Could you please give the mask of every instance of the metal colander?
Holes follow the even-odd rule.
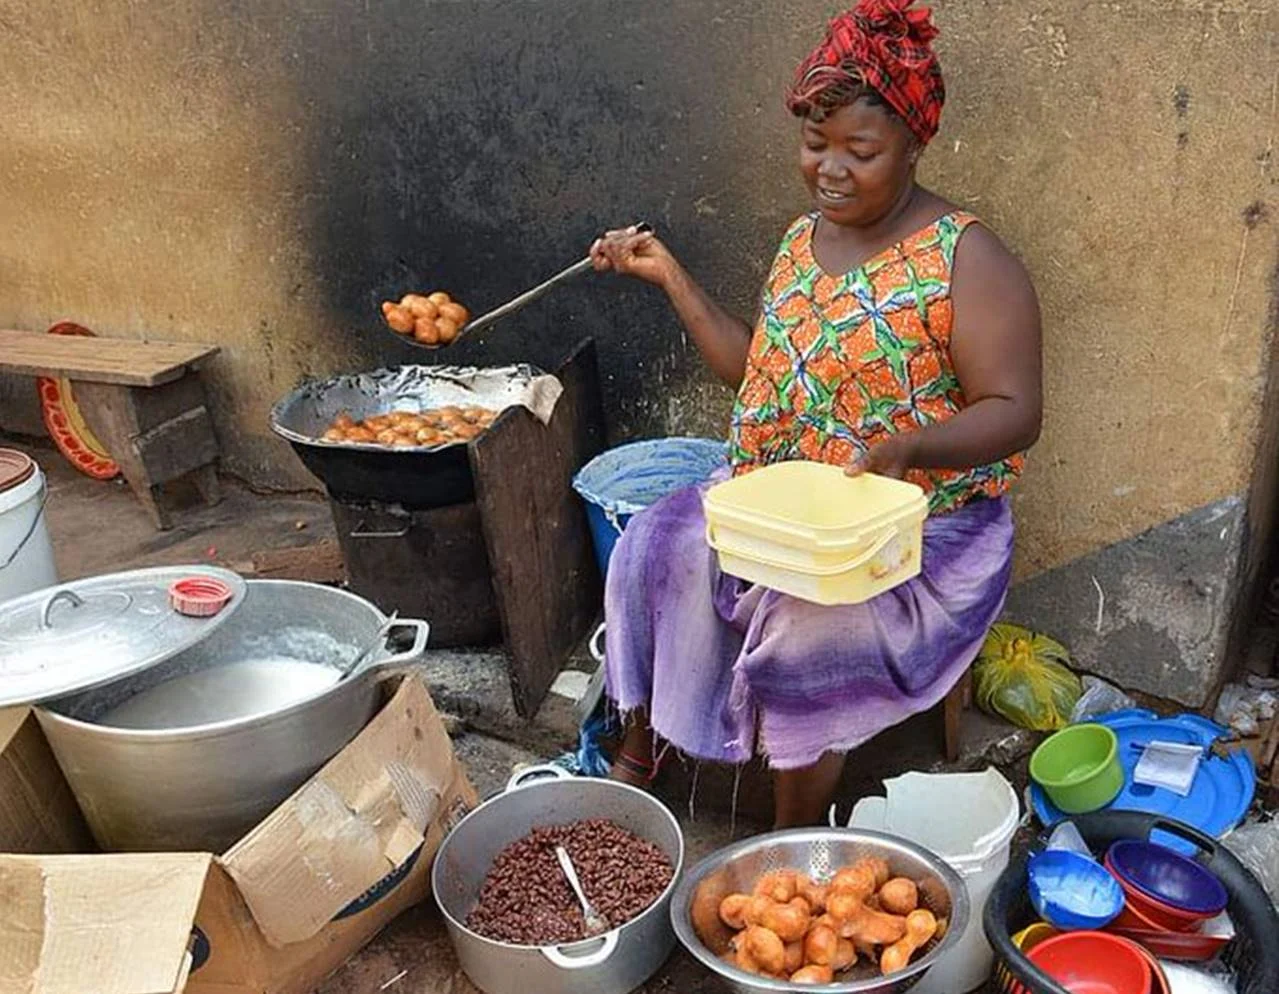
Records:
[[[883,833],[857,829],[799,829],[781,831],[747,840],[711,855],[687,872],[672,899],[672,918],[678,940],[708,969],[718,975],[729,989],[747,994],[773,994],[777,992],[810,992],[815,988],[752,975],[730,965],[721,958],[733,934],[718,918],[718,907],[723,898],[734,893],[749,893],[758,879],[770,871],[789,869],[803,872],[819,882],[826,882],[840,869],[868,856],[886,859],[894,876],[908,877],[918,884],[921,905],[948,922],[943,937],[932,941],[902,972],[883,977],[875,965],[863,960],[844,976],[844,982],[823,986],[820,990],[845,994],[892,994],[910,989],[964,933],[971,911],[964,880],[939,857],[914,843]]]

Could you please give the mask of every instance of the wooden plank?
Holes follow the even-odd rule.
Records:
[[[329,539],[304,546],[263,550],[253,554],[251,560],[245,563],[231,564],[237,571],[256,579],[282,579],[329,584],[339,584],[345,580],[345,570],[342,552],[336,540]]]
[[[943,701],[942,710],[943,738],[943,750],[946,761],[953,763],[958,760],[962,745],[962,713],[971,700],[972,675],[970,670],[965,672],[958,683],[948,692]]]
[[[510,676],[515,708],[523,718],[535,714],[559,671],[594,623],[601,603],[601,586],[583,506],[571,486],[572,475],[601,449],[603,434],[595,345],[588,339],[580,343],[557,372],[564,388],[549,425],[544,426],[523,408],[509,409],[490,430],[473,442],[469,450],[497,600],[510,661]]]
[[[133,445],[144,465],[151,485],[162,485],[178,479],[200,468],[215,463],[219,455],[210,415],[206,408],[201,405],[134,437]]]
[[[0,371],[35,376],[66,377],[70,379],[132,386],[151,387],[177,379],[188,369],[218,352],[219,346],[193,343],[153,342],[93,337],[50,335],[24,331],[0,329]]]
[[[76,389],[77,402],[89,426],[118,464],[126,481],[159,530],[167,530],[171,525],[170,515],[159,499],[159,488],[153,484],[141,455],[133,443],[138,431],[138,420],[132,396],[133,388],[116,384],[84,381]]]
[[[170,518],[160,499],[160,487],[189,473],[198,472],[196,483],[207,503],[218,502],[217,478],[212,466],[219,454],[210,415],[203,403],[182,411],[184,405],[201,400],[203,392],[180,380],[145,389],[101,382],[79,381],[76,396],[88,424],[121,467],[122,474],[159,529],[168,529]],[[179,411],[161,422],[157,419]]]

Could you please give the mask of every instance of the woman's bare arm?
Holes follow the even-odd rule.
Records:
[[[712,300],[662,243],[652,233],[639,233],[632,229],[608,232],[591,247],[590,254],[598,271],[612,271],[638,278],[663,289],[681,321],[715,375],[735,389],[739,386],[744,374],[752,331],[746,323],[730,314]]]

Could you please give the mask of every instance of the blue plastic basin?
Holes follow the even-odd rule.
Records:
[[[595,552],[601,575],[605,575],[616,542],[631,517],[672,493],[705,480],[726,464],[726,445],[722,441],[698,438],[664,438],[630,443],[604,452],[585,466],[574,479],[573,486],[585,501]]]

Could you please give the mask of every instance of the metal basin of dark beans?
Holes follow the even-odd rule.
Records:
[[[501,851],[485,881],[477,905],[465,921],[469,928],[482,936],[517,945],[554,945],[583,940],[590,936],[579,905],[557,861],[554,848],[561,845],[568,852],[588,900],[614,929],[637,917],[660,897],[673,878],[672,862],[660,848],[608,820],[598,819],[538,828]]]
[[[464,973],[486,994],[626,994],[649,980],[676,947],[669,903],[684,862],[684,842],[677,822],[661,802],[636,788],[605,780],[573,778],[553,767],[542,767],[516,776],[505,792],[485,802],[463,820],[441,845],[431,874],[434,892]],[[567,849],[588,900],[610,926],[603,934],[589,935],[582,913],[554,854],[557,844]]]

